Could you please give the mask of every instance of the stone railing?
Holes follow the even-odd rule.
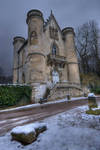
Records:
[[[66,61],[66,57],[58,55],[54,55],[50,54],[49,57],[52,59],[60,59],[64,61]]]
[[[61,63],[59,64],[63,63],[63,64],[67,62],[66,57],[58,55],[54,55],[50,54],[47,56],[47,62],[50,63]]]

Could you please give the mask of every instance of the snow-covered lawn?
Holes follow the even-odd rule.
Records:
[[[46,123],[48,130],[43,133],[42,133],[38,136],[37,141],[27,146],[24,146],[19,143],[15,141],[11,141],[11,138],[10,133],[8,133],[4,136],[0,137],[0,150],[43,150],[100,150],[100,116],[96,116],[90,115],[85,114],[85,112],[88,108],[87,106],[83,106],[64,112],[52,117],[50,117],[40,122],[45,123]]]

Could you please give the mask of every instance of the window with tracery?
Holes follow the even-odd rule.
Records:
[[[55,43],[52,45],[52,55],[58,55],[58,48]]]
[[[52,55],[56,55],[56,45],[53,44],[52,51]]]

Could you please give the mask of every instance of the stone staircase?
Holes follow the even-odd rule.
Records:
[[[76,96],[82,96],[83,95],[83,91],[81,87],[80,88],[80,84],[69,82],[60,82],[56,83],[50,90],[50,93],[47,98],[48,100],[49,101],[53,99],[57,99],[66,97],[67,95]]]

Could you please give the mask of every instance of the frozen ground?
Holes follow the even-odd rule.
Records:
[[[38,136],[37,141],[27,146],[24,146],[19,143],[15,141],[11,141],[11,138],[10,133],[8,133],[4,136],[0,137],[0,150],[43,150],[100,150],[100,116],[86,115],[85,112],[88,108],[87,106],[83,106],[57,115],[46,119],[40,122],[46,123],[48,128],[48,130]]]

